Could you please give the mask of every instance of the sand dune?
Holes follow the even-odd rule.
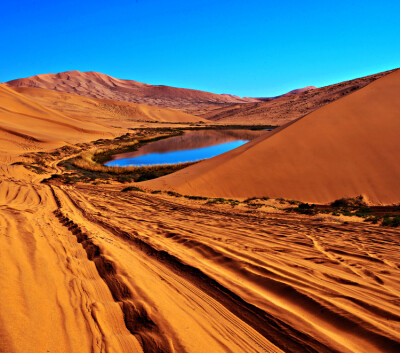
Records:
[[[301,88],[292,90],[284,94],[272,97],[253,98],[254,100],[255,102],[260,101],[268,101],[276,99],[282,97],[293,95],[305,92],[310,90],[317,89],[317,87],[313,86],[308,86]],[[252,98],[248,98],[251,99],[253,99]]]
[[[238,103],[241,104],[268,101],[308,91],[317,87],[311,86],[293,90],[285,94],[276,97],[258,98],[246,97],[242,98],[238,96],[229,94],[216,94],[197,90],[178,88],[160,85],[152,85],[130,80],[117,79],[101,73],[93,72],[68,71],[56,74],[44,74],[31,77],[13,80],[5,83],[7,85],[19,89],[23,87],[40,88],[75,94],[90,97],[107,100],[131,102],[153,106],[167,107],[185,111],[196,115],[203,114],[208,110],[214,110],[223,107],[229,108]],[[34,93],[26,91],[29,96]],[[33,95],[37,96],[37,92]]]
[[[14,90],[26,96],[45,107],[58,111],[69,116],[87,120],[88,121],[96,121],[103,120],[103,123],[115,124],[116,121],[125,122],[128,124],[133,121],[148,121],[171,122],[191,122],[206,121],[204,119],[197,117],[178,111],[166,108],[153,107],[145,105],[119,101],[83,97],[76,94],[65,93],[47,89],[24,87],[15,87]]]
[[[277,97],[282,97],[292,95],[301,93],[306,92],[310,90],[317,89],[317,87],[313,86],[308,86],[301,88],[292,90],[282,95],[281,95]]]
[[[121,132],[116,128],[126,128],[134,126],[134,122],[142,121],[167,122],[195,122],[205,120],[182,112],[166,108],[152,107],[141,104],[108,100],[103,100],[38,88],[29,88],[24,87],[12,88],[0,85],[0,132],[3,143],[9,145],[13,150],[18,151],[22,148],[30,150],[44,148],[43,144],[58,146],[68,143],[74,143],[91,140],[96,137],[110,137]]]
[[[268,124],[281,126],[289,122],[304,116],[321,107],[345,96],[363,87],[377,79],[386,75],[391,71],[381,73],[320,88],[307,87],[303,89],[295,90],[281,96],[273,98],[261,98],[262,102],[258,102],[246,104],[241,104],[231,105],[203,112],[202,117],[218,122],[232,124]]]
[[[45,107],[39,104],[33,100],[3,85],[0,85],[0,131],[2,142],[2,149],[4,150],[6,146],[17,151],[24,149],[31,149],[37,148],[44,144],[55,143],[61,145],[67,143],[74,143],[89,139],[95,136],[112,136],[112,132],[116,133],[116,129],[93,122],[75,118]]]
[[[143,103],[148,105],[191,110],[192,108],[196,108],[212,106],[218,106],[230,103],[241,103],[250,101],[236,96],[215,94],[207,92],[189,89],[177,88],[160,85],[152,85],[129,80],[118,79],[101,73],[93,72],[70,71],[56,74],[46,74],[20,79],[10,81],[5,84],[14,87],[33,87],[49,89],[86,96],[103,99],[108,99],[138,103]]]
[[[114,113],[117,108],[119,113],[127,112],[141,115],[141,110],[116,101],[129,102],[151,106],[173,108],[201,118],[227,124],[261,124],[282,125],[305,115],[354,91],[385,75],[390,71],[352,80],[321,88],[310,86],[294,90],[275,97],[263,97],[259,98],[249,97],[242,98],[231,94],[216,94],[197,90],[178,88],[160,85],[152,85],[130,80],[118,79],[101,73],[90,72],[69,71],[55,74],[45,74],[13,80],[5,83],[7,86],[16,88],[20,92],[37,98],[52,94],[44,95],[25,88],[40,88],[105,100],[111,100]],[[55,106],[45,97],[46,104],[50,104],[54,109],[59,105],[60,111],[71,110],[70,106],[64,106],[60,98],[56,98],[57,103]],[[77,104],[87,106],[91,102],[82,100]],[[164,121],[172,121],[169,117]],[[177,116],[176,121],[181,121]],[[104,105],[110,105],[106,101]],[[148,115],[148,111],[143,114]]]
[[[398,97],[400,90],[400,69],[343,98],[316,111],[278,130],[274,133],[256,140],[237,149],[159,179],[144,184],[153,188],[170,188],[181,193],[214,196],[247,197],[256,196],[280,197],[318,203],[330,202],[341,197],[352,197],[363,194],[373,204],[390,204],[400,201],[400,142],[398,135],[400,128],[400,101]]]

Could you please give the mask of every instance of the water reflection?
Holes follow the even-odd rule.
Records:
[[[172,164],[190,162],[196,161],[213,157],[238,147],[259,136],[266,133],[265,131],[241,130],[200,130],[198,131],[186,131],[183,135],[168,138],[150,143],[133,152],[114,155],[111,161],[105,164],[108,166],[143,166],[165,164]]]

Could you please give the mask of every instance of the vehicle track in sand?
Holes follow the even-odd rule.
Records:
[[[147,261],[156,259],[156,273],[172,264],[164,258],[172,256],[176,262],[173,267],[180,277],[190,281],[199,289],[213,296],[221,304],[285,351],[301,351],[295,344],[301,342],[304,351],[365,351],[372,349],[388,352],[397,350],[399,346],[398,329],[400,314],[397,307],[399,283],[396,279],[398,270],[395,250],[398,246],[397,231],[362,224],[338,225],[323,225],[319,222],[305,218],[283,215],[252,215],[220,208],[216,210],[192,203],[171,198],[138,193],[122,193],[114,187],[104,188],[82,186],[78,187],[63,187],[63,191],[86,225],[90,222],[93,227],[108,232],[109,239],[104,246],[105,251],[109,251],[108,244],[121,244],[121,236],[128,245],[133,241],[148,257]],[[186,267],[177,269],[177,262],[200,271],[208,280],[222,287],[232,297],[237,296],[248,307],[256,308],[262,312],[264,324],[258,326],[238,309],[238,302],[227,301],[194,278]],[[371,235],[390,242],[392,249],[383,249],[372,257],[368,257],[359,245],[362,240],[367,243]],[[312,240],[317,236],[328,244],[328,252],[315,248]],[[275,333],[271,329],[268,317],[273,318],[279,327]],[[163,317],[177,334],[176,322],[167,317]],[[347,249],[340,255],[334,248],[339,243]],[[362,266],[363,272],[352,271],[354,266]],[[383,282],[378,281],[370,274],[378,273]],[[160,304],[154,298],[151,304],[157,308]],[[127,276],[136,277],[129,270],[125,269]],[[341,261],[348,254],[354,255]],[[118,260],[118,266],[125,267]],[[137,251],[131,250],[129,256]]]
[[[53,212],[58,208],[48,186],[9,182],[3,180],[0,187],[0,265],[2,269],[0,276],[2,300],[0,302],[0,352],[89,352],[142,352],[141,345],[129,332],[124,325],[121,311],[97,272],[94,264],[89,261],[85,252],[74,236],[64,227],[60,226]]]
[[[137,275],[136,271],[130,272],[129,290],[124,291],[130,293],[129,298],[139,303],[145,300],[147,308],[152,308],[153,314],[148,313],[149,317],[153,317],[165,336],[171,338],[176,351],[182,352],[189,346],[191,351],[204,351],[205,347],[213,347],[213,351],[229,352],[237,351],[260,352],[280,352],[280,350],[261,335],[255,330],[233,314],[217,300],[204,291],[182,275],[183,268],[187,271],[195,271],[195,269],[180,263],[177,259],[165,252],[156,250],[141,240],[130,237],[130,235],[95,220],[68,195],[59,189],[55,189],[56,197],[61,200],[61,210],[67,209],[68,215],[87,228],[91,224],[87,232],[95,235],[89,241],[99,243],[106,239],[106,243],[98,246],[108,253],[116,247],[125,252],[124,256],[128,256],[129,260],[122,262],[116,257],[115,267],[119,269],[119,273],[122,277],[121,270],[126,264],[135,262],[135,267],[139,266],[143,269],[140,277],[144,276],[147,282],[151,279],[161,283],[156,283],[156,287],[162,285],[164,294],[173,297],[181,295],[188,307],[181,304],[177,306],[188,319],[193,335],[180,338],[186,341],[181,343],[177,338],[179,333],[176,326],[182,324],[173,319],[170,325],[167,324],[170,317],[163,317],[153,311],[160,304],[155,302],[150,297],[157,293],[149,293],[145,294],[146,288],[140,288],[136,282]],[[212,322],[215,327],[215,332],[204,326],[201,322]],[[204,338],[205,342],[201,342],[200,335],[204,333],[205,329],[209,337]],[[195,332],[196,326],[201,328],[200,334]],[[190,276],[202,274],[198,271]],[[193,347],[192,340],[198,343]],[[122,247],[123,241],[128,248]],[[222,337],[216,336],[217,331]],[[158,310],[167,310],[164,307]],[[153,348],[147,351],[155,351]],[[192,313],[193,308],[197,310]],[[161,299],[156,295],[157,300]],[[108,247],[112,243],[112,248]]]
[[[38,183],[38,178],[16,181],[12,178],[4,178],[0,184],[0,239],[1,283],[8,283],[1,290],[5,305],[0,304],[0,352],[29,352],[33,341],[39,350],[57,352],[282,352],[398,352],[400,345],[400,263],[397,256],[400,245],[399,230],[358,223],[337,224],[318,221],[308,217],[284,214],[251,213],[226,206],[207,206],[200,202],[174,197],[137,192],[121,192],[122,186],[93,185],[53,186]]]

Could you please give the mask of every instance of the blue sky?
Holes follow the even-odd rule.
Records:
[[[394,68],[400,66],[400,1],[350,1],[310,1],[256,1],[248,0],[212,1],[138,0],[78,1],[17,0],[0,2],[0,82],[37,74],[73,70],[102,72],[115,77],[135,80],[148,83],[198,89],[218,93],[228,93],[243,96],[272,96],[309,85],[322,86]]]

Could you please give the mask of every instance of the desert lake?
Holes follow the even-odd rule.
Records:
[[[219,130],[205,130],[185,131],[183,135],[171,137],[149,143],[132,152],[124,153],[113,155],[111,160],[104,165],[115,167],[134,166],[146,166],[168,164],[174,164],[192,162],[210,158],[229,151],[242,145],[268,132],[261,130],[245,130],[241,129],[229,130]]]

